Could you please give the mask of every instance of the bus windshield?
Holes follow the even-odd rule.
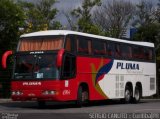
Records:
[[[14,74],[14,79],[58,79],[59,75],[59,72],[56,66],[56,54],[46,54],[30,55],[31,54],[26,55],[27,54],[20,54],[16,55],[16,60]]]

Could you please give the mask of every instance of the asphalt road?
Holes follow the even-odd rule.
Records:
[[[140,119],[144,118],[149,119],[153,118],[158,119],[160,118],[160,100],[142,100],[140,103],[136,104],[123,104],[118,101],[93,102],[88,106],[86,106],[81,108],[77,108],[74,104],[73,102],[65,103],[61,103],[49,102],[44,109],[39,109],[37,103],[35,102],[14,102],[10,101],[6,102],[0,102],[0,119],[50,119],[96,119],[94,118],[103,119],[107,118],[124,119]]]

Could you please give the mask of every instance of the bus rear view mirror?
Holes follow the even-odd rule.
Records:
[[[65,50],[63,49],[62,49],[58,51],[57,60],[56,64],[58,68],[62,66],[63,55]]]
[[[3,54],[2,59],[2,68],[5,69],[7,68],[7,63],[6,65],[8,57],[13,54],[13,51],[9,50],[11,51],[7,51]]]

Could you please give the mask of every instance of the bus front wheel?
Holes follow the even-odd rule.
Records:
[[[80,86],[78,90],[77,99],[76,103],[77,107],[81,107],[88,102],[88,90],[82,88],[84,87]]]
[[[131,89],[127,86],[125,89],[125,93],[124,102],[126,103],[130,103],[132,99],[132,93]]]

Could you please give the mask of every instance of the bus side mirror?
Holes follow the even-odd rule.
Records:
[[[7,63],[6,65],[8,57],[13,54],[13,51],[9,50],[11,51],[7,51],[3,54],[2,59],[2,68],[5,69],[7,68]]]
[[[58,52],[56,64],[58,68],[62,66],[63,56],[65,50],[63,49],[59,50]]]

